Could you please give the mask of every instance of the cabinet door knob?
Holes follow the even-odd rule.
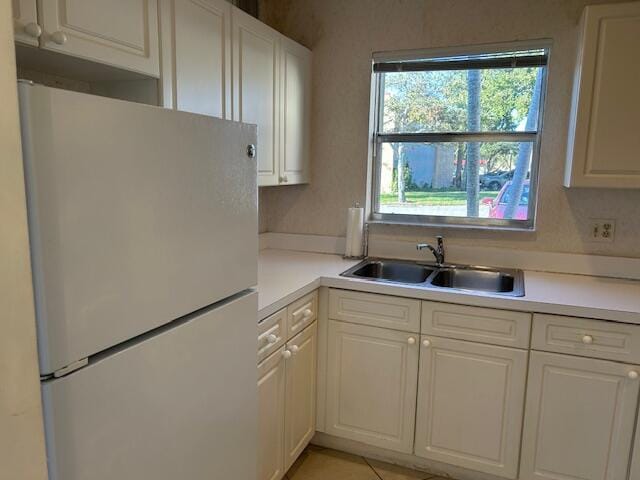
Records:
[[[425,339],[422,341],[422,345],[427,348],[431,346],[431,341],[427,339]]]
[[[639,373],[637,371],[633,370],[630,370],[627,375],[629,379],[635,380],[636,379],[639,377]]]
[[[273,344],[277,342],[278,338],[275,334],[269,334],[267,337],[267,341],[269,344]]]
[[[24,28],[25,33],[31,37],[35,38],[39,38],[40,37],[42,33],[42,29],[39,24],[32,22],[25,25]]]
[[[289,349],[291,352],[291,353],[295,355],[295,354],[299,352],[299,347],[297,345],[293,345],[289,347]]]
[[[282,353],[282,357],[285,359],[290,359],[292,356],[292,352],[288,350],[285,349]]]
[[[59,45],[64,45],[67,41],[67,36],[64,32],[60,31],[56,31],[51,34],[50,37],[53,42]]]
[[[593,337],[590,335],[584,335],[582,338],[582,342],[585,344],[592,344],[593,342]]]
[[[416,339],[413,337],[409,337],[407,340],[408,345],[414,345],[416,343]]]

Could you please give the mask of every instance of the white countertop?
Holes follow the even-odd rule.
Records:
[[[345,259],[337,255],[323,254],[271,249],[266,249],[259,252],[258,284],[259,302],[259,320],[269,316],[303,295],[321,286],[340,288],[452,303],[505,309],[593,318],[640,324],[640,281],[615,279],[603,277],[524,271],[525,297],[478,294],[442,289],[429,289],[342,277],[338,275],[359,262]]]

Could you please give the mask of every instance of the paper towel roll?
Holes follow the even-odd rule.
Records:
[[[350,257],[358,257],[363,255],[363,231],[364,209],[360,207],[352,207],[348,209],[347,220],[347,232],[345,252],[345,256]]]

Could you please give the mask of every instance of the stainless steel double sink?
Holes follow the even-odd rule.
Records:
[[[343,273],[342,276],[380,282],[388,282],[402,284],[409,284],[417,287],[459,290],[485,294],[497,295],[524,296],[524,276],[522,270],[510,269],[501,269],[488,267],[427,263],[385,259],[368,258]]]

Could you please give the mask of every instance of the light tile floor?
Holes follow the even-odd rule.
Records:
[[[285,475],[285,479],[290,480],[427,480],[451,480],[421,472],[346,453],[314,446],[309,446]]]

